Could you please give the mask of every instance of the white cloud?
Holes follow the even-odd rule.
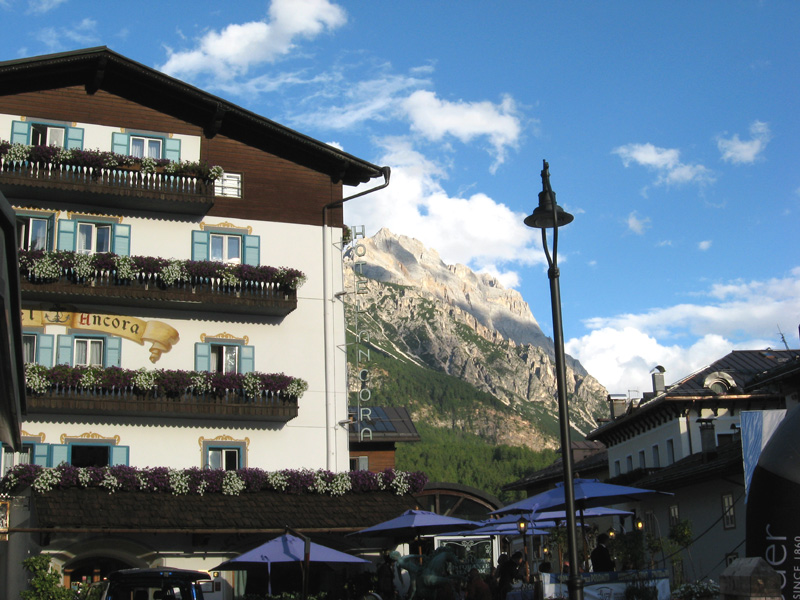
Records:
[[[727,140],[720,135],[717,139],[718,150],[722,153],[722,160],[736,164],[749,164],[755,162],[765,149],[772,136],[768,124],[760,121],[754,121],[750,127],[750,131],[751,139],[746,141],[740,140],[739,135],[735,134]]]
[[[29,0],[27,13],[32,14],[43,14],[52,10],[68,0]]]
[[[294,48],[297,38],[312,38],[320,34],[326,29],[334,29],[346,23],[346,14],[342,8],[326,0],[275,0],[270,4],[268,19],[240,24],[231,24],[219,31],[210,31],[201,38],[194,49],[174,52],[170,50],[168,61],[159,69],[176,76],[189,76],[199,73],[209,72],[223,80],[243,75],[253,66],[274,61]]]
[[[349,225],[365,225],[367,235],[372,235],[382,227],[387,227],[395,233],[411,236],[438,251],[443,261],[449,264],[461,263],[470,266],[473,270],[489,272],[505,285],[512,287],[520,281],[516,269],[521,265],[540,264],[546,261],[540,247],[540,239],[535,232],[523,224],[524,214],[512,211],[508,206],[480,193],[462,197],[451,197],[440,184],[447,174],[443,168],[416,150],[409,139],[401,137],[384,140],[385,153],[378,162],[392,165],[392,179],[389,187],[374,194],[345,203],[345,222]]]
[[[800,266],[785,277],[762,281],[718,283],[701,293],[709,301],[705,304],[682,304],[654,309],[640,314],[623,314],[608,318],[597,317],[584,323],[592,332],[565,344],[566,351],[575,358],[613,394],[630,390],[650,391],[650,370],[659,364],[664,366],[674,381],[720,358],[733,349],[752,349],[781,346],[777,331],[795,331],[800,320]]]
[[[37,30],[35,37],[38,41],[44,44],[52,51],[60,51],[67,47],[66,41],[74,43],[75,45],[84,46],[95,44],[99,41],[99,37],[97,33],[97,22],[93,19],[89,18],[85,18],[71,27],[48,27]]]
[[[702,251],[706,251],[710,249],[712,245],[712,241],[710,240],[705,240],[698,243],[698,249]]]
[[[639,235],[643,235],[648,227],[649,228],[651,221],[649,218],[639,218],[635,211],[629,214],[626,221],[629,229],[633,232]]]
[[[520,115],[515,102],[510,96],[504,96],[501,102],[496,104],[487,101],[473,102],[452,102],[438,98],[435,93],[425,90],[420,90],[411,94],[403,103],[411,124],[412,129],[431,141],[440,141],[447,136],[452,136],[464,143],[468,143],[477,138],[486,137],[489,141],[495,161],[492,171],[504,162],[508,149],[516,147],[522,134],[522,128]]]
[[[685,164],[680,161],[680,150],[660,148],[649,143],[641,144],[634,143],[617,147],[611,152],[621,157],[626,168],[633,164],[646,167],[657,172],[658,177],[655,183],[670,185],[676,184],[695,183],[701,184],[712,183],[715,179],[713,173],[703,165],[695,164]]]

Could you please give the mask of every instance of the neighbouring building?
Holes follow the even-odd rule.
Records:
[[[10,203],[20,251],[21,308],[15,287],[19,272],[4,258],[12,256],[14,231],[3,222],[4,313],[23,317],[0,324],[0,333],[10,342],[2,357],[2,472],[19,475],[10,497],[10,539],[0,542],[0,597],[17,597],[27,578],[19,565],[30,554],[48,552],[68,582],[97,579],[113,569],[162,565],[207,569],[289,527],[320,535],[350,531],[396,515],[415,504],[401,477],[394,487],[360,494],[306,493],[335,487],[349,469],[347,389],[344,310],[342,304],[342,206],[345,186],[388,184],[389,170],[343,152],[109,50],[101,47],[0,63],[0,192]],[[209,598],[228,598],[244,585],[221,573]],[[248,493],[257,472],[292,472],[269,482],[272,490]],[[28,377],[27,416],[22,411],[20,361],[25,360]],[[42,479],[40,466],[61,479]],[[231,470],[247,474],[248,480],[229,476]],[[276,490],[296,486],[294,496]]]
[[[775,381],[765,374],[782,373],[797,362],[798,350],[768,350],[732,351],[708,366],[670,385],[665,385],[665,370],[659,366],[652,371],[653,390],[640,399],[609,396],[611,418],[587,436],[589,440],[600,441],[607,446],[610,482],[673,493],[669,496],[660,495],[629,505],[644,522],[645,531],[663,540],[662,550],[653,556],[660,565],[672,568],[674,582],[701,580],[707,578],[718,580],[719,575],[733,559],[744,556],[745,528],[745,489],[741,432],[742,412],[790,409],[798,399],[775,385]],[[690,524],[692,539],[687,551],[671,545],[667,540],[674,525]]]

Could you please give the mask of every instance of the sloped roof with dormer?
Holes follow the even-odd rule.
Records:
[[[277,123],[157,70],[132,60],[102,46],[74,51],[0,62],[0,95],[10,95],[80,85],[90,94],[103,90],[199,126],[209,138],[220,134],[319,172],[327,174],[334,183],[341,182],[346,185],[357,185],[385,175],[382,168]]]

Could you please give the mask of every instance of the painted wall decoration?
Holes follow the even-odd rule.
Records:
[[[46,311],[26,309],[22,311],[22,327],[43,327],[49,325],[60,325],[72,329],[106,333],[122,337],[140,344],[151,343],[150,352],[150,361],[155,364],[163,353],[169,352],[174,344],[180,340],[178,331],[168,324],[155,320],[149,321],[133,317],[79,312]]]

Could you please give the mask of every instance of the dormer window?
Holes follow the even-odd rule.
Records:
[[[732,377],[727,373],[721,372],[714,372],[707,376],[704,381],[703,387],[718,395],[722,395],[730,393],[736,386],[736,384]]]

